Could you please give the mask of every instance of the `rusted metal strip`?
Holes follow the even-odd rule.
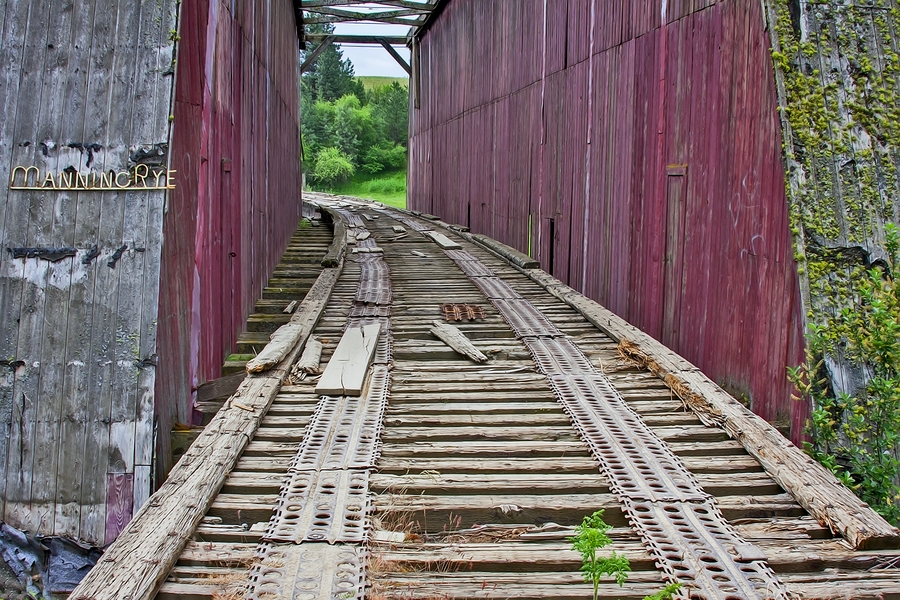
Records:
[[[386,305],[391,303],[391,295],[390,274],[387,265],[379,254],[369,254],[367,255],[359,255],[358,262],[360,269],[360,279],[356,297],[357,302]]]
[[[487,318],[483,307],[477,305],[467,304],[455,304],[445,303],[440,305],[446,321],[455,321],[481,319]]]

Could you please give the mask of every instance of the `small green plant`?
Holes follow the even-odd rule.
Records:
[[[684,585],[678,582],[673,583],[669,583],[661,590],[649,596],[647,596],[642,600],[672,600],[674,596]]]
[[[597,600],[599,585],[602,576],[612,576],[621,588],[627,578],[630,567],[628,559],[622,555],[618,555],[613,551],[609,557],[598,556],[596,552],[610,545],[612,541],[607,534],[612,527],[602,520],[603,510],[598,510],[591,515],[584,517],[582,524],[576,527],[574,536],[568,540],[573,543],[573,549],[582,556],[582,565],[580,569],[584,576],[585,582],[592,583],[593,587],[593,599]]]
[[[629,560],[623,555],[617,554],[613,551],[609,557],[596,555],[598,551],[612,544],[612,540],[607,534],[613,527],[602,520],[604,510],[599,510],[584,518],[581,524],[575,528],[575,535],[567,539],[573,543],[573,549],[582,556],[582,565],[580,570],[583,574],[585,582],[593,584],[593,600],[597,600],[601,578],[605,576],[612,576],[621,588],[624,584],[631,570]],[[650,596],[645,597],[644,600],[671,600],[676,592],[682,588],[682,583],[668,583],[663,589]]]

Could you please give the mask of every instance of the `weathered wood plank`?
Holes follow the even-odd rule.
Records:
[[[292,375],[309,374],[317,374],[321,372],[319,366],[321,358],[323,346],[321,342],[313,336],[308,341],[300,358],[292,370]]]
[[[538,261],[515,249],[491,238],[480,234],[472,234],[470,239],[495,252],[515,265],[524,269],[539,269],[540,265]]]
[[[323,395],[341,395],[360,396],[368,368],[373,360],[379,334],[381,330],[381,324],[374,324],[361,327],[350,327],[344,333],[316,387],[316,394]]]
[[[281,362],[304,335],[308,335],[315,322],[310,323],[311,314],[298,309],[292,316],[291,321],[274,332],[271,336],[270,341],[259,355],[247,363],[246,367],[247,373],[258,373],[270,369]],[[329,294],[340,273],[340,267],[325,269],[307,294],[307,298],[320,298],[324,295]],[[314,317],[318,318],[318,314]]]
[[[200,385],[197,390],[196,403],[207,402],[227,398],[233,394],[246,377],[245,373],[234,373],[236,374],[227,375],[211,381],[206,382]]]
[[[892,548],[900,547],[900,532],[845,487],[827,470],[782,436],[775,428],[743,406],[683,358],[597,303],[583,296],[542,271],[527,271],[528,276],[552,294],[582,313],[586,318],[621,344],[624,351],[662,378],[698,415],[706,424],[724,428],[730,436],[742,443],[747,450],[783,488],[795,496],[800,504],[814,516],[840,534],[856,549]]]
[[[443,341],[454,350],[460,354],[469,358],[477,363],[484,363],[488,361],[488,357],[483,354],[457,327],[449,324],[434,320],[430,329],[431,333]]]
[[[443,249],[461,249],[462,247],[460,244],[452,240],[444,234],[434,231],[429,231],[424,233]]]
[[[140,510],[114,543],[106,550],[104,557],[69,596],[74,599],[114,599],[128,597],[137,600],[151,598],[178,558],[197,525],[255,433],[278,391],[330,297],[331,287],[323,285],[308,294],[292,319],[305,325],[297,344],[276,367],[264,376],[249,376],[173,469],[168,479]],[[325,270],[320,277],[323,282],[335,282],[338,275],[331,270]]]

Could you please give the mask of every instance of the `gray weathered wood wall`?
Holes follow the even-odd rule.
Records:
[[[0,0],[0,187],[0,497],[3,521],[28,531],[64,535],[98,545],[113,539],[149,493],[153,443],[153,393],[164,191],[116,191],[10,190],[10,176],[16,166],[36,166],[44,173],[74,171],[84,174],[133,169],[135,161],[165,166],[172,90],[173,44],[176,21],[176,0]],[[65,249],[48,255],[26,249]]]

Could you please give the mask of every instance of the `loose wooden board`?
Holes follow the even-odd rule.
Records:
[[[433,231],[423,233],[444,249],[461,249],[462,246],[441,233]]]
[[[362,327],[351,327],[346,330],[339,343],[316,387],[316,393],[320,395],[337,395],[360,396],[368,368],[373,359],[381,327],[379,323]]]

